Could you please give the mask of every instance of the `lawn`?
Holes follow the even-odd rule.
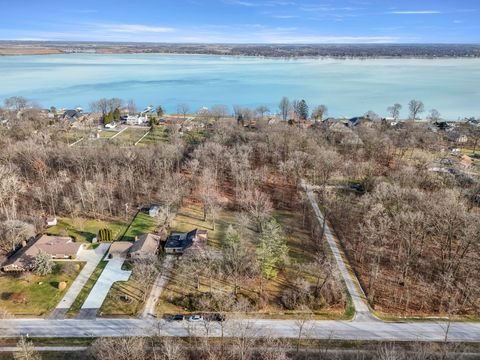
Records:
[[[78,129],[69,129],[68,131],[64,132],[62,132],[63,138],[66,143],[71,144],[79,140],[88,136],[88,132],[84,130]]]
[[[31,273],[13,274],[4,274],[0,275],[0,307],[4,308],[10,313],[16,316],[42,316],[46,315],[55,308],[58,303],[62,298],[80,271],[84,264],[81,262],[57,262],[53,273],[44,277],[37,276]],[[25,301],[20,303],[15,303],[10,299],[13,294],[21,294]],[[63,281],[67,282],[67,288],[63,290],[58,290],[58,284]]]
[[[145,133],[149,131],[149,128],[146,127],[145,129],[141,128],[133,128],[129,127],[115,138],[110,140],[123,145],[134,145]]]
[[[261,317],[272,318],[290,318],[294,316],[294,312],[285,311],[280,305],[279,298],[282,292],[290,283],[293,278],[300,277],[309,282],[314,282],[312,276],[301,271],[293,265],[313,262],[315,251],[311,240],[309,231],[302,227],[302,215],[284,210],[277,210],[272,214],[283,227],[287,236],[287,244],[289,248],[290,263],[285,270],[279,272],[276,278],[268,281],[264,280],[263,285],[264,292],[268,294],[268,301],[266,305],[261,311],[250,314]],[[196,228],[208,230],[209,247],[220,249],[221,241],[229,225],[235,224],[236,212],[225,210],[221,212],[214,231],[211,222],[203,222],[203,214],[200,204],[190,204],[181,209],[174,221],[171,228],[171,232],[186,232]],[[233,285],[222,278],[214,278],[211,284],[209,279],[200,276],[200,287],[197,291],[191,278],[184,278],[174,270],[173,276],[162,295],[156,309],[158,314],[173,313],[184,313],[186,310],[174,304],[174,299],[192,293],[209,292],[212,284],[212,288],[226,292],[233,292]],[[240,293],[249,298],[257,298],[261,282],[257,280],[243,282],[240,287]],[[339,307],[322,309],[315,314],[317,318],[329,319],[334,318],[346,318],[345,309]],[[247,245],[254,251],[258,242],[258,233],[251,230],[246,235]]]
[[[99,131],[99,134],[100,138],[104,139],[108,139],[112,137],[113,136],[118,133],[118,131],[110,130],[101,130],[103,131]]]
[[[463,148],[460,150],[462,154],[470,156],[474,155],[476,153],[480,153],[480,149],[477,149],[474,153],[473,149]]]
[[[108,317],[110,316],[114,317],[119,316],[128,316],[135,317],[143,310],[143,291],[147,285],[130,279],[126,282],[115,282],[109,292],[99,311],[99,315]],[[128,300],[124,299],[128,296]]]
[[[158,217],[151,217],[146,213],[139,211],[121,240],[126,241],[134,241],[135,237],[146,233],[150,233],[154,232],[158,224]]]
[[[168,135],[164,126],[156,126],[149,133],[139,144],[140,145],[149,145],[161,142],[168,142],[168,139],[169,141]]]
[[[221,241],[229,225],[235,223],[235,213],[231,211],[222,211],[219,217],[216,221],[215,231],[210,221],[203,221],[203,211],[200,204],[194,204],[190,203],[182,208],[178,213],[171,225],[171,232],[188,232],[197,228],[208,231],[208,245],[220,249]]]
[[[103,270],[109,262],[106,261],[101,261],[96,268],[86,283],[70,308],[67,313],[67,317],[75,317],[81,308],[87,297],[100,276]]]
[[[53,235],[63,235],[70,236],[80,242],[91,242],[93,238],[97,236],[99,230],[106,228],[111,229],[113,233],[113,238],[117,240],[123,235],[128,225],[122,221],[106,221],[93,219],[77,218],[74,219],[70,218],[57,218],[58,222],[56,226],[51,227],[46,230],[46,233]]]

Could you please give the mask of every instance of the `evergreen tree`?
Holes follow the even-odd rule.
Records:
[[[119,121],[121,116],[120,110],[117,108],[116,108],[113,113],[113,120],[115,121]]]
[[[257,249],[257,256],[263,276],[267,279],[271,279],[276,277],[278,273],[278,269],[286,263],[288,259],[288,247],[286,243],[286,238],[280,225],[276,220],[272,218],[265,225],[260,239],[260,243]]]
[[[112,112],[107,113],[104,117],[104,124],[110,124],[113,120],[113,116]]]
[[[45,276],[52,273],[54,264],[52,260],[50,255],[43,251],[39,251],[35,257],[34,258],[32,265],[32,271],[37,275],[41,276]]]
[[[160,118],[164,115],[165,112],[162,106],[160,104],[156,109],[157,116]]]
[[[297,103],[296,110],[297,114],[301,120],[307,120],[309,116],[309,108],[305,100],[302,99],[302,100]]]

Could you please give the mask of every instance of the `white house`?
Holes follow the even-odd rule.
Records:
[[[143,124],[148,122],[148,118],[145,116],[132,115],[128,115],[128,116],[126,119],[126,123],[129,125],[143,125]]]

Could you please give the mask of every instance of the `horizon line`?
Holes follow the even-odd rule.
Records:
[[[343,42],[305,43],[299,42],[299,43],[265,42],[231,42],[233,43],[225,42],[162,42],[142,41],[144,42],[136,41],[108,41],[86,40],[49,40],[27,39],[0,39],[0,43],[12,42],[23,43],[61,43],[84,44],[147,44],[170,45],[232,45],[236,46],[241,45],[288,45],[292,46],[327,45],[374,45],[378,46],[391,45],[438,45],[442,46],[449,45],[473,45],[480,46],[480,42],[412,42]]]

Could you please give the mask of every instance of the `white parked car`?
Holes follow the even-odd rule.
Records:
[[[117,124],[114,122],[112,122],[105,125],[106,130],[107,129],[112,129],[116,128]]]
[[[188,318],[188,321],[192,322],[196,322],[203,321],[203,317],[199,315],[193,315]]]

